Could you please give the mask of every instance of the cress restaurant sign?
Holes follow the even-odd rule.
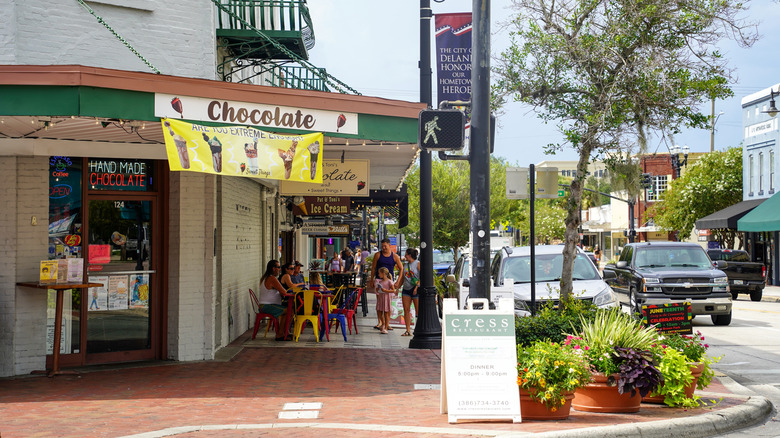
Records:
[[[248,125],[284,129],[351,134],[358,135],[358,117],[356,113],[344,113],[332,111],[310,109],[221,100],[187,96],[178,96],[167,94],[155,94],[155,116],[162,118],[182,119],[223,123],[229,124]]]

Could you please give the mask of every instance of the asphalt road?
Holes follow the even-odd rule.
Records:
[[[775,413],[764,425],[726,435],[724,437],[780,437],[780,418],[777,413],[780,403],[780,303],[771,296],[766,296],[763,302],[751,302],[748,295],[740,295],[739,299],[733,303],[732,323],[728,326],[714,326],[709,317],[698,317],[693,321],[694,331],[700,331],[710,346],[709,354],[713,356],[722,356],[720,362],[714,365],[715,369],[724,373],[746,389],[769,399],[775,407]],[[767,295],[773,292],[767,291]]]

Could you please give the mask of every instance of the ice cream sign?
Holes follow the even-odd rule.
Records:
[[[189,123],[173,119],[161,119],[170,169],[174,171],[191,171],[214,174],[294,181],[307,185],[323,183],[322,162],[321,158],[323,138],[322,132],[302,135],[281,135],[241,126],[215,127]]]
[[[250,103],[186,96],[177,96],[166,94],[155,94],[155,116],[163,118],[171,118],[265,127],[272,129],[289,129],[306,131],[333,132],[358,135],[358,115],[353,113]]]
[[[324,160],[322,164],[322,184],[304,184],[290,180],[282,180],[279,190],[281,194],[286,195],[315,196],[324,199],[328,197],[357,196],[369,196],[369,172],[370,160],[364,160]]]

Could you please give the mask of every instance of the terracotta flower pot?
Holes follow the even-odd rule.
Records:
[[[584,387],[580,388],[575,391],[572,406],[575,410],[591,412],[626,413],[630,413],[639,411],[642,399],[638,392],[632,397],[630,393],[620,394],[616,383],[612,386],[608,386],[608,376],[600,373],[593,373],[593,382]],[[614,373],[613,377],[616,382],[618,375]]]
[[[684,391],[687,398],[692,398],[697,384],[698,379],[701,375],[703,371],[704,367],[704,363],[691,363],[690,366],[690,370],[693,377],[692,381],[685,387]],[[646,403],[663,404],[665,396],[661,395],[649,396],[649,395],[642,398],[642,402]]]
[[[519,388],[521,412],[521,418],[524,420],[561,420],[569,417],[571,407],[574,396],[574,392],[564,393],[565,404],[559,406],[553,411],[545,404],[532,398],[529,392],[523,388]]]

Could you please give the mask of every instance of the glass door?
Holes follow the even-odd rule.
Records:
[[[104,284],[102,288],[91,288],[85,298],[86,324],[86,344],[87,362],[109,362],[114,353],[123,360],[154,358],[156,332],[159,328],[158,315],[159,289],[156,285],[159,248],[155,244],[157,237],[155,218],[157,207],[155,197],[135,196],[103,196],[91,196],[88,203],[87,253],[86,257],[89,281]]]

